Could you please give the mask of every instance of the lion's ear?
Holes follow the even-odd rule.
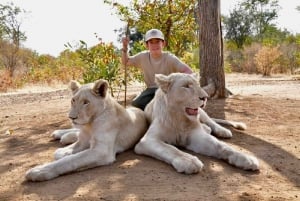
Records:
[[[69,88],[71,89],[73,95],[77,92],[81,85],[80,84],[80,83],[74,80],[71,80],[69,84]]]
[[[161,88],[164,93],[167,93],[169,87],[171,82],[170,78],[168,76],[161,74],[155,74],[155,81],[160,88]]]
[[[107,95],[108,86],[108,82],[105,80],[101,79],[96,81],[95,80],[94,86],[92,90],[95,94],[99,96],[104,97]]]

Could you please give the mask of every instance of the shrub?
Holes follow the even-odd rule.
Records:
[[[81,41],[82,46],[78,51],[81,59],[87,64],[87,68],[85,70],[83,74],[83,79],[84,83],[92,82],[96,80],[101,78],[107,80],[111,89],[112,96],[114,96],[113,86],[121,86],[123,82],[122,77],[120,74],[120,56],[116,50],[112,43],[105,43],[100,40],[99,44],[91,48],[87,48],[87,44],[83,41]]]
[[[263,74],[263,76],[270,76],[272,70],[277,64],[278,66],[278,62],[281,55],[281,53],[278,48],[279,47],[275,47],[263,46],[258,52],[255,56],[254,59],[255,64],[256,64],[259,71],[259,72]]]
[[[12,79],[10,75],[9,71],[5,70],[1,70],[3,71],[0,71],[0,92],[7,92],[8,88],[10,88],[12,84]]]

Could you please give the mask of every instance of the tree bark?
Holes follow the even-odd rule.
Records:
[[[223,98],[227,96],[226,92],[225,83],[224,63],[223,58],[223,44],[221,26],[220,4],[220,0],[199,0],[199,24],[200,30],[199,35],[200,49],[199,53],[200,63],[200,76],[201,74],[200,84],[208,93],[210,97],[219,98]]]

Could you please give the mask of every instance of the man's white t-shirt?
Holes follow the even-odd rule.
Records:
[[[184,65],[179,58],[172,54],[168,52],[163,52],[161,57],[157,59],[152,58],[150,55],[149,51],[143,51],[133,56],[129,57],[133,65],[134,66],[139,68],[142,70],[144,77],[144,81],[146,85],[148,88],[157,87],[157,86],[155,82],[155,74],[161,74],[168,75],[175,72],[182,72],[184,67]]]

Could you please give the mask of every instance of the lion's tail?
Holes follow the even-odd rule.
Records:
[[[245,123],[241,122],[232,121],[220,119],[212,118],[216,123],[218,123],[231,126],[237,129],[241,130],[245,130],[247,129],[247,125]]]

